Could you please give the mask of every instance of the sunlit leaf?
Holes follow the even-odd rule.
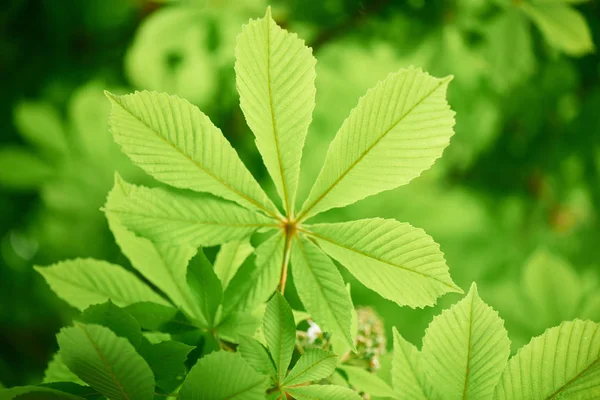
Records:
[[[394,347],[392,365],[392,381],[394,389],[396,393],[396,398],[400,400],[425,400],[431,397],[431,385],[427,382],[424,368],[422,355],[416,347],[404,339],[394,327],[393,334]]]
[[[248,239],[243,239],[225,243],[221,247],[215,259],[214,268],[215,272],[221,281],[222,287],[226,288],[231,280],[248,256],[253,253],[254,249]]]
[[[275,365],[277,372],[277,382],[282,382],[287,372],[292,356],[296,340],[296,327],[291,308],[285,299],[280,293],[276,292],[267,305],[264,318],[263,333],[269,350]]]
[[[284,386],[291,387],[311,382],[317,382],[322,379],[328,378],[334,372],[337,362],[337,357],[334,353],[320,349],[307,349],[298,360],[283,382]]]

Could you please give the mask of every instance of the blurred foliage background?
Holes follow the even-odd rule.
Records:
[[[344,209],[327,212],[320,220],[343,220],[374,216],[393,217],[424,229],[442,246],[455,281],[464,289],[477,280],[482,298],[495,307],[506,321],[514,350],[559,321],[578,317],[600,320],[600,221],[600,60],[593,43],[600,43],[600,3],[577,0],[272,0],[273,14],[279,24],[305,38],[317,57],[317,103],[305,149],[300,201],[316,176],[331,138],[363,92],[392,71],[413,64],[437,76],[454,75],[448,98],[456,114],[456,134],[440,162],[409,185],[362,201]],[[108,103],[102,93],[105,88],[119,92],[144,89],[176,93],[198,105],[222,130],[258,179],[272,188],[239,108],[233,72],[235,39],[244,21],[264,15],[267,0],[186,0],[174,1],[127,0],[6,0],[0,6],[0,72],[3,86],[0,108],[0,383],[7,386],[38,382],[56,345],[54,337],[60,326],[68,322],[74,311],[54,296],[32,267],[68,258],[93,257],[127,265],[109,233],[101,208],[117,170],[130,181],[152,184],[151,179],[132,165],[113,143],[107,128]],[[393,325],[417,346],[432,316],[459,299],[459,295],[446,295],[435,308],[420,310],[401,308],[379,297],[346,274],[352,285],[354,304],[372,306],[383,319],[388,336]]]

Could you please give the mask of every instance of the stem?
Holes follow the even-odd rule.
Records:
[[[292,239],[293,241],[296,234],[296,226],[295,222],[286,221],[284,226],[285,234],[285,246],[283,249],[283,261],[281,264],[281,273],[279,281],[279,292],[284,295],[285,289],[285,284],[287,281],[287,270],[290,263],[290,256],[292,252]]]

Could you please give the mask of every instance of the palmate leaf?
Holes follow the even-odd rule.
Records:
[[[115,305],[109,300],[107,303],[92,305],[85,310],[79,318],[80,321],[89,325],[93,324],[103,326],[108,328],[119,337],[127,339],[135,348],[139,347],[142,341],[142,334],[140,325],[135,318],[123,309]]]
[[[549,329],[543,335],[536,337],[527,345],[520,349],[518,353],[510,360],[495,390],[494,399],[526,400],[551,399],[575,399],[582,400],[600,398],[600,325],[590,321],[575,320],[568,322],[563,322],[560,326]]]
[[[285,376],[292,357],[296,339],[296,326],[291,308],[281,294],[276,292],[267,305],[264,318],[263,330],[265,339],[277,371],[277,382],[281,382]]]
[[[267,377],[260,374],[247,364],[239,354],[221,351],[207,355],[199,360],[189,373],[179,392],[178,400],[264,400],[267,383]]]
[[[107,208],[106,212],[110,215],[115,215],[124,226],[136,233],[159,243],[165,242],[172,246],[210,246],[248,237],[257,229],[263,227],[275,226],[273,220],[258,213],[248,210],[233,203],[208,194],[177,191],[159,188],[152,189],[143,187],[130,186],[128,196],[113,208]]]
[[[393,390],[384,380],[373,373],[361,367],[343,365],[338,368],[343,370],[347,378],[349,384],[358,391],[370,394],[372,396],[388,398],[401,398],[401,396],[396,396]]]
[[[462,292],[454,283],[450,277],[444,257],[437,244],[422,230],[395,220],[374,218],[342,223],[309,225],[310,234],[323,250],[338,261],[366,286],[377,292],[382,296],[399,304],[414,307],[433,305],[438,297],[449,292]]]
[[[322,329],[344,338],[349,347],[354,348],[351,331],[353,305],[349,294],[344,285],[342,277],[332,260],[318,247],[300,233],[293,240],[291,257],[293,278],[300,298],[307,311]]]
[[[276,288],[279,281],[283,259],[283,247],[285,242],[285,238],[281,232],[278,232],[257,247],[255,265],[248,263],[241,268],[232,280],[224,294],[224,300],[223,305],[224,313],[227,314],[235,310],[240,311],[251,311],[259,305],[267,300]]]
[[[71,372],[68,368],[64,363],[60,355],[60,352],[56,352],[49,363],[44,373],[44,377],[42,383],[71,382],[80,384],[84,384],[84,382]]]
[[[214,270],[221,282],[222,287],[226,288],[231,280],[248,256],[254,252],[254,248],[253,247],[248,239],[242,239],[224,243],[221,247],[216,257],[214,265]]]
[[[422,354],[415,346],[404,339],[394,327],[393,332],[394,350],[392,364],[392,383],[398,400],[426,400],[431,397],[431,386],[426,380]]]
[[[474,283],[466,297],[434,319],[427,329],[423,342],[422,354],[425,372],[435,391],[448,399],[490,399],[498,382],[510,353],[510,343],[502,320],[494,310],[483,302],[478,295],[476,286]]]
[[[187,282],[193,293],[202,315],[202,320],[207,324],[209,328],[213,328],[217,311],[222,299],[223,294],[220,282],[214,271],[213,267],[201,249],[196,256],[191,260],[187,277]]]
[[[122,225],[117,216],[107,213],[107,218],[110,228],[121,251],[125,254],[137,271],[167,295],[172,302],[193,318],[200,319],[200,311],[186,283],[187,269],[189,261],[197,251],[193,246],[172,246],[168,244],[156,244],[145,238],[137,236]],[[109,209],[117,207],[121,202],[125,200],[134,186],[126,182],[117,174],[115,178],[115,185],[109,194],[105,208]]]
[[[104,303],[109,299],[117,305],[123,307],[139,302],[151,302],[163,305],[169,305],[169,303],[157,294],[133,274],[119,266],[102,261],[91,259],[77,259],[62,262],[46,267],[34,267],[41,274],[52,289],[59,297],[75,308],[82,310],[94,304]]]
[[[291,387],[307,383],[321,380],[331,376],[335,369],[337,362],[337,357],[334,353],[321,349],[307,349],[302,355],[296,363],[285,379],[283,383],[285,387]]]
[[[303,40],[279,27],[271,17],[270,7],[264,18],[252,21],[244,26],[237,40],[235,69],[237,88],[240,95],[241,106],[248,124],[256,138],[256,143],[288,214],[293,215],[296,192],[298,183],[303,146],[312,117],[316,92],[314,81],[316,77],[315,67],[316,61],[310,48],[306,47]]]
[[[116,141],[133,162],[160,181],[175,187],[210,193],[228,199],[255,210],[261,210],[273,216],[277,214],[276,208],[243,164],[234,150],[218,128],[196,107],[187,101],[174,96],[144,91],[122,96],[117,96],[106,92],[112,104],[110,127]]]
[[[297,219],[302,220],[332,208],[345,206],[368,196],[406,184],[432,165],[441,155],[453,134],[454,116],[445,98],[447,86],[451,78],[438,79],[412,67],[390,75],[373,89],[369,90],[344,122],[330,146],[322,169]]]
[[[146,362],[135,350],[132,344],[126,339],[119,337],[108,328],[97,325],[86,325],[77,323],[74,327],[63,328],[57,337],[62,359],[69,369],[85,382],[102,394],[113,400],[149,400],[153,398],[155,382],[152,371]]]
[[[59,390],[44,387],[30,386],[22,386],[20,387],[15,387],[8,389],[4,389],[0,386],[0,400],[83,400],[84,398],[79,396],[66,393]]]

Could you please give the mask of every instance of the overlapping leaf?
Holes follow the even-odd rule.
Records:
[[[426,381],[426,377],[424,368],[422,355],[417,348],[402,337],[394,327],[393,331],[394,349],[392,365],[392,383],[398,400],[425,400],[430,398],[431,389],[430,384]]]
[[[115,400],[151,400],[154,396],[154,379],[152,371],[146,362],[135,350],[128,340],[119,337],[108,328],[97,325],[91,325],[77,324],[76,326],[62,329],[57,338],[59,345],[62,359],[72,372],[103,395]]]
[[[146,301],[164,305],[170,304],[166,301],[140,280],[135,275],[119,266],[102,261],[91,259],[76,259],[58,263],[47,267],[36,267],[37,271],[41,273],[55,293],[73,307],[83,310],[91,305],[105,302],[109,299],[117,305],[123,307],[139,302]]]
[[[427,329],[423,342],[422,354],[425,371],[436,392],[442,394],[445,398],[478,399],[491,398],[494,388],[498,382],[510,353],[510,342],[502,321],[494,310],[483,302],[478,295],[476,287],[474,283],[467,296],[462,300],[435,318]]]
[[[267,383],[267,378],[257,372],[245,362],[239,354],[221,351],[205,356],[192,368],[179,392],[178,400],[264,400]]]
[[[276,208],[243,164],[235,151],[221,133],[201,111],[187,101],[174,96],[144,91],[122,96],[117,96],[107,93],[112,105],[110,124],[115,140],[132,160],[155,178],[175,187],[210,193],[236,202],[247,207],[275,215]]]
[[[221,282],[223,288],[227,287],[229,283],[248,256],[253,253],[254,249],[247,238],[224,243],[221,247],[214,263],[214,269]]]
[[[350,311],[353,307],[351,298],[344,285],[343,280],[337,268],[328,256],[320,249],[300,233],[293,241],[292,250],[292,271],[298,294],[308,313],[312,316],[322,329],[344,338],[350,347],[354,348],[351,332],[351,323],[352,315]]]
[[[130,186],[127,198],[113,208],[106,209],[107,213],[116,215],[127,228],[145,237],[157,242],[166,242],[172,246],[209,246],[247,237],[259,228],[274,225],[272,220],[260,214],[250,211],[231,202],[220,199],[211,195],[205,194]]]
[[[281,294],[276,293],[267,305],[264,320],[263,330],[267,345],[276,367],[277,373],[277,381],[281,382],[285,376],[292,357],[296,339],[296,332],[294,318],[290,307]]]

